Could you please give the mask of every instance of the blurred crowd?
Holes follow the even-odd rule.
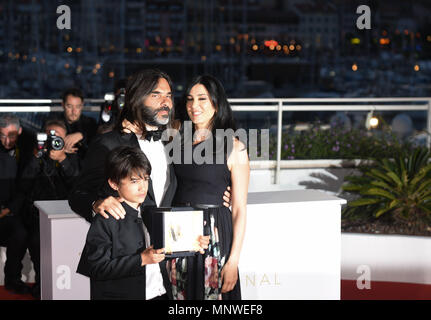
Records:
[[[33,203],[39,200],[65,200],[71,188],[81,169],[81,165],[90,143],[96,134],[106,132],[112,129],[118,109],[115,98],[102,106],[99,121],[82,114],[84,103],[84,97],[80,89],[72,88],[64,92],[62,98],[63,113],[59,116],[49,117],[44,123],[42,132],[35,134],[25,129],[16,114],[0,113],[0,228],[0,246],[6,247],[6,259],[4,271],[4,283],[7,290],[17,294],[31,294],[36,298],[40,298],[40,262],[39,215]],[[35,271],[35,282],[32,287],[22,281],[22,261],[28,249]],[[117,92],[121,95],[123,88],[118,88]]]

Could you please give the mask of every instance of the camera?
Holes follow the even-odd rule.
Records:
[[[42,133],[37,133],[37,138],[38,148],[36,156],[39,158],[40,157],[46,152],[48,152],[52,150],[62,150],[64,147],[64,142],[63,138],[60,137],[55,135],[55,130],[50,130],[50,134]]]
[[[100,120],[101,123],[106,124],[110,123],[114,123],[119,114],[123,108],[125,103],[125,88],[120,88],[117,94],[111,93],[106,93],[104,97],[104,102],[101,107]]]

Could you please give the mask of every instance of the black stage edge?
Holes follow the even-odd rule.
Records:
[[[34,318],[39,315],[48,315],[56,318],[93,319],[93,315],[99,319],[105,316],[109,319],[127,320],[132,318],[161,320],[168,319],[292,319],[308,319],[315,316],[311,319],[321,319],[338,317],[349,319],[372,317],[373,318],[381,316],[387,319],[391,316],[397,317],[406,316],[410,318],[415,314],[422,315],[429,310],[430,301],[344,301],[264,300],[233,301],[232,302],[222,301],[0,301],[0,307],[4,313],[10,310],[19,310],[20,315]]]

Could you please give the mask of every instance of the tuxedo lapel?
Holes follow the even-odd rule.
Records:
[[[156,202],[154,192],[152,181],[151,177],[149,180],[147,195],[147,199],[148,197],[154,204],[155,206],[156,204]],[[147,202],[149,201],[144,201]]]
[[[165,193],[161,202],[161,207],[170,207],[172,204],[173,198],[174,198],[177,186],[177,181],[176,179],[174,167],[172,163],[168,165],[169,167],[169,183],[168,188]]]
[[[129,133],[131,134],[120,134],[121,141],[122,145],[126,144],[133,147],[138,147],[139,149],[139,144],[137,136],[133,133]]]

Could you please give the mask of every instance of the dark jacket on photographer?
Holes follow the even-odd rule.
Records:
[[[3,152],[0,152],[0,208],[8,208],[10,200],[14,192],[15,181],[17,169],[17,164],[14,158],[7,153]]]
[[[77,144],[78,150],[79,160],[83,160],[87,151],[91,141],[96,134],[97,127],[97,123],[95,119],[86,116],[82,114],[79,119],[71,124],[68,123],[63,113],[60,118],[65,123],[67,130],[67,134],[73,134],[71,133],[81,132],[84,138]]]
[[[48,153],[44,153],[40,158],[34,156],[24,169],[19,182],[19,196],[22,200],[21,214],[25,221],[31,223],[31,220],[38,217],[38,210],[34,207],[33,202],[39,200],[66,200],[69,192],[80,170],[78,154],[67,154],[66,158],[61,163],[50,158]]]
[[[19,214],[22,203],[22,199],[16,197],[17,189],[16,191],[17,183],[24,169],[33,157],[33,147],[35,144],[35,139],[34,134],[23,128],[22,134],[20,135],[14,148],[9,150],[5,149],[3,145],[0,142],[0,151],[1,157],[14,159],[15,165],[9,160],[6,162],[8,163],[6,167],[2,168],[1,180],[7,172],[7,181],[2,181],[1,191],[2,195],[1,205],[6,208],[9,208],[12,214],[17,215]],[[7,188],[8,192],[3,191]]]

